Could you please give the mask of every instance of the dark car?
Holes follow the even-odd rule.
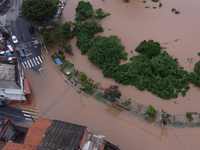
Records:
[[[25,57],[25,54],[24,49],[20,49],[18,52],[19,56],[23,58]]]
[[[0,107],[2,107],[6,106],[6,102],[1,100],[0,101]]]
[[[29,25],[27,26],[30,33],[33,33],[34,31],[34,27],[31,25]]]

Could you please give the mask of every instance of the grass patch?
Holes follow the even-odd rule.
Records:
[[[86,86],[82,88],[79,88],[84,92],[92,96],[95,92],[91,87],[87,86]]]
[[[103,99],[103,95],[100,93],[97,94],[93,97],[98,101],[102,103],[107,104],[107,101],[104,97]]]

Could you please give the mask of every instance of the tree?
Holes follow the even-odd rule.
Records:
[[[27,1],[23,1],[23,2],[20,9],[20,17],[24,18],[24,19],[32,24],[38,25],[42,25],[42,23],[46,20],[50,19],[54,17],[54,15],[56,15],[58,7],[57,5],[59,2],[59,0],[25,0]]]
[[[53,34],[55,37],[56,38],[62,42],[66,42],[66,41],[71,39],[72,37],[73,39],[73,32],[71,30],[71,26],[72,28],[73,24],[70,20],[69,22],[65,22],[64,24],[60,25],[58,25],[54,28],[53,33]]]
[[[79,1],[78,5],[76,9],[76,16],[75,20],[78,21],[83,21],[87,19],[88,18],[93,16],[93,9],[91,4],[90,3],[90,2]]]
[[[43,39],[45,43],[48,47],[53,47],[55,45],[55,41],[52,37],[50,32],[45,31],[42,35]]]
[[[147,115],[151,118],[155,118],[158,112],[152,105],[149,105],[146,109],[145,113],[142,115]]]
[[[118,87],[118,85],[110,85],[110,87],[106,88],[102,88],[104,92],[104,97],[110,101],[112,102],[116,101],[116,98],[120,98],[121,96],[121,92]]]
[[[159,42],[155,42],[152,40],[150,40],[148,41],[145,40],[141,42],[140,45],[134,50],[136,51],[143,54],[147,55],[148,58],[151,58],[156,56],[160,53],[163,48],[160,46]]]

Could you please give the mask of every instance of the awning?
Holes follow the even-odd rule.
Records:
[[[24,79],[24,90],[25,94],[30,94],[31,93],[30,90],[28,83],[26,79]]]
[[[57,64],[58,65],[62,64],[61,60],[58,58],[56,59],[55,60],[55,61]]]

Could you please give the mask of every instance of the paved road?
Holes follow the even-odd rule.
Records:
[[[20,0],[11,0],[11,7],[9,11],[3,16],[0,17],[1,22],[4,27],[7,28],[11,36],[14,35],[18,38],[19,43],[17,44],[13,44],[11,41],[11,43],[13,47],[16,51],[15,54],[18,59],[19,57],[19,56],[17,52],[20,49],[24,49],[26,57],[24,58],[20,58],[20,62],[22,63],[22,67],[25,69],[32,69],[36,71],[41,68],[41,65],[43,62],[42,56],[41,56],[39,40],[36,38],[34,33],[30,33],[28,30],[27,25],[28,27],[28,23],[21,18],[19,18]]]

